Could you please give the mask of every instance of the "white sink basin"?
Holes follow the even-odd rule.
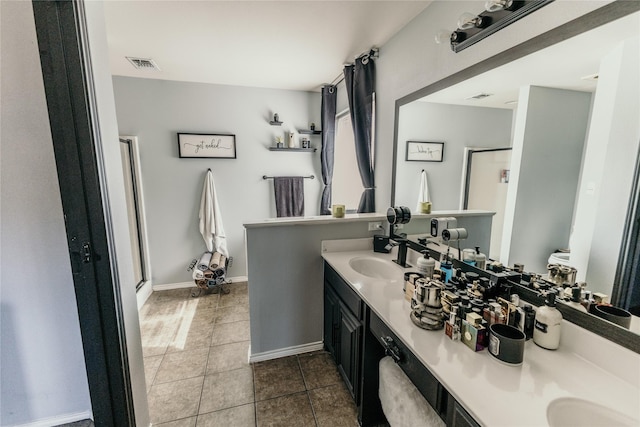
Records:
[[[576,398],[567,397],[553,400],[549,405],[547,409],[547,417],[550,427],[584,426],[597,427],[623,426],[636,427],[640,425],[640,421],[629,417],[623,414],[611,409],[592,402]]]
[[[398,280],[403,279],[403,270],[392,261],[371,257],[363,256],[352,258],[349,262],[350,267],[357,272],[365,276],[373,278],[389,280]]]

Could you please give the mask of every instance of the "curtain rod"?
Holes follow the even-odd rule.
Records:
[[[367,57],[371,59],[377,59],[379,56],[379,48],[373,47],[367,52],[363,53],[358,56],[355,57],[354,61],[361,58]],[[330,86],[334,86],[338,84],[344,80],[344,73],[341,73],[333,79],[331,84],[327,85]],[[348,65],[352,65],[350,64],[345,64],[345,66]]]
[[[263,178],[265,180],[269,179],[273,179],[276,177],[272,176],[263,175],[262,179]],[[315,176],[313,175],[309,175],[311,176],[304,176],[301,178],[308,179],[315,179]]]

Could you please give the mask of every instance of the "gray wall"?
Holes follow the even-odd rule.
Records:
[[[321,342],[323,338],[323,261],[321,255],[321,242],[325,240],[369,237],[377,233],[368,231],[366,221],[360,222],[336,222],[336,224],[319,224],[285,225],[247,228],[247,253],[249,264],[249,294],[251,325],[251,355],[255,356],[265,352],[281,350],[292,347]]]
[[[0,5],[1,25],[1,142],[1,207],[0,366],[0,425],[17,425],[43,420],[43,424],[56,425],[63,417],[90,417],[91,407],[61,203],[37,45],[31,2],[1,1]]]
[[[512,109],[485,108],[416,102],[401,107],[398,135],[395,205],[407,206],[413,211],[416,207],[420,185],[421,172],[423,168],[427,173],[432,206],[433,210],[447,210],[459,208],[464,151],[464,147],[490,148],[507,147],[511,145]],[[444,142],[444,158],[442,163],[405,161],[406,155],[406,143],[409,140]]]
[[[549,255],[557,249],[568,248],[581,163],[591,106],[591,93],[532,86],[521,88],[514,134],[510,179],[505,210],[504,232],[502,241],[500,261],[504,264],[523,263],[527,271],[545,273]]]
[[[268,151],[275,137],[295,128],[308,128],[310,122],[320,123],[320,95],[316,93],[118,77],[113,77],[119,131],[122,135],[138,135],[150,250],[153,285],[185,282],[192,279],[186,269],[192,258],[198,257],[206,249],[198,228],[198,212],[206,168],[212,168],[231,257],[235,258],[228,277],[247,275],[242,222],[276,216],[272,180],[263,180],[262,175],[315,175],[315,180],[305,180],[305,215],[318,215],[322,187],[319,150],[315,153],[301,152],[286,153]],[[236,134],[237,159],[182,159],[178,157],[177,132],[227,133]],[[274,111],[284,123],[281,127],[268,125]],[[320,137],[312,137],[312,146],[320,148]]]
[[[575,0],[577,1],[556,1],[459,53],[454,53],[447,44],[436,44],[433,39],[437,31],[442,28],[453,30],[460,14],[467,11],[481,11],[483,2],[475,1],[434,1],[425,10],[380,48],[380,57],[377,61],[376,104],[377,111],[376,124],[376,205],[378,211],[384,211],[390,202],[393,148],[395,100],[454,73],[602,6],[611,1]]]

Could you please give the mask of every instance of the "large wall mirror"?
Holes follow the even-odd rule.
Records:
[[[612,296],[618,260],[624,237],[635,178],[640,142],[640,8],[637,2],[617,1],[396,101],[396,120],[392,204],[416,207],[422,170],[426,170],[433,210],[442,210],[496,206],[491,247],[483,250],[506,265],[522,263],[527,271],[546,274],[549,258],[558,248],[570,252],[557,257],[578,269],[577,280],[587,282],[588,289]],[[406,162],[407,141],[444,142],[443,162]],[[470,188],[468,181],[470,152],[483,152],[488,182]],[[469,206],[469,200],[484,201],[489,205]]]

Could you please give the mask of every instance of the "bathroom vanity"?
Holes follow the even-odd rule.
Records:
[[[441,331],[428,331],[416,327],[409,318],[410,306],[402,290],[405,270],[394,263],[395,253],[385,254],[373,252],[372,239],[324,241],[322,251],[324,260],[325,346],[334,356],[339,370],[358,406],[359,421],[364,426],[377,424],[384,420],[378,397],[378,362],[386,354],[394,359],[437,413],[449,426],[584,425],[584,420],[636,425],[640,419],[640,356],[635,353],[563,320],[561,345],[557,351],[543,350],[530,340],[526,342],[523,365],[513,366],[498,361],[486,351],[474,352],[458,341],[452,341]],[[410,251],[410,263],[417,255],[416,251]]]

